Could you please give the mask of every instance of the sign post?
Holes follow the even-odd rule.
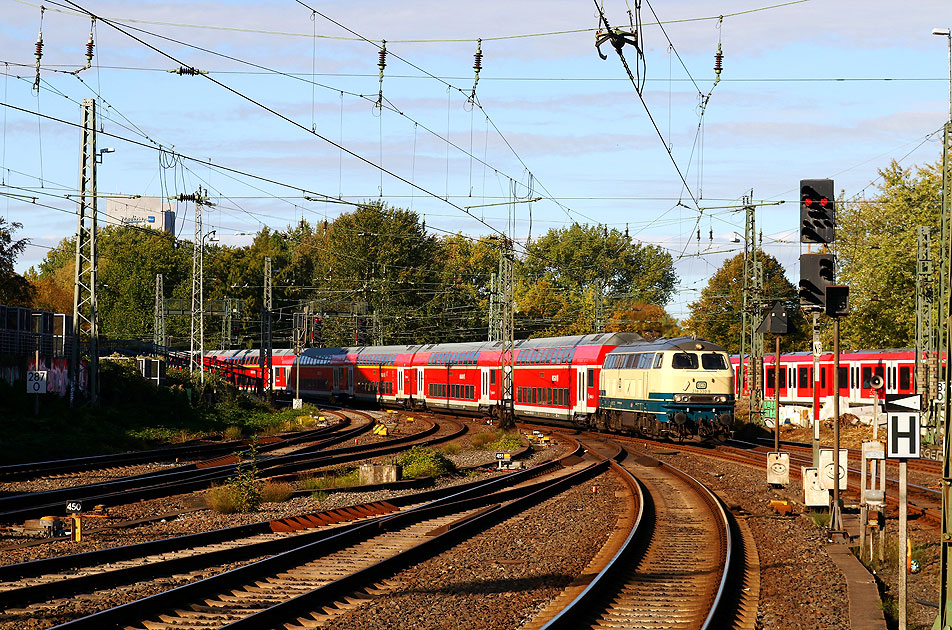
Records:
[[[789,329],[787,315],[782,305],[778,300],[773,306],[761,324],[755,331],[760,334],[769,333],[775,335],[774,392],[774,415],[775,428],[774,453],[768,455],[768,461],[771,455],[775,455],[777,460],[783,460],[785,455],[780,452],[780,416],[779,412],[780,406],[780,376],[781,372],[780,359],[780,337],[788,333]],[[770,467],[768,465],[768,482],[777,485],[787,485],[789,481],[789,457],[787,453],[785,463],[782,467],[785,474],[771,476]]]
[[[920,422],[921,395],[887,395],[884,406],[887,413],[887,457],[899,460],[899,543],[904,550],[907,546],[907,459],[912,458],[919,458],[921,453]],[[900,630],[907,629],[906,607],[907,591],[907,554],[901,553],[899,557],[899,604],[898,609]]]
[[[26,390],[28,394],[34,394],[35,401],[34,406],[35,415],[39,416],[39,394],[47,394],[47,383],[48,371],[33,370],[27,372]]]

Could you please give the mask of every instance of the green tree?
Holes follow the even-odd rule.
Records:
[[[880,174],[882,178],[878,194],[871,199],[857,199],[840,203],[837,215],[837,245],[838,283],[850,285],[850,314],[841,322],[841,343],[845,349],[905,347],[915,346],[915,307],[917,232],[919,226],[930,226],[932,235],[932,259],[938,261],[941,175],[941,167],[936,164],[906,170],[893,160]]]
[[[521,270],[527,283],[545,278],[557,287],[581,292],[594,287],[604,295],[630,297],[646,303],[665,305],[670,301],[678,282],[671,255],[659,247],[632,242],[627,236],[618,230],[595,226],[573,224],[571,227],[551,230],[527,246]]]
[[[9,223],[4,218],[0,216],[0,303],[11,305],[26,306],[31,305],[35,291],[33,285],[23,276],[15,272],[15,263],[18,256],[22,254],[29,242],[28,238],[14,240],[13,233],[22,228],[22,224],[17,222]]]
[[[743,296],[744,254],[740,253],[724,262],[702,290],[699,300],[688,305],[691,315],[684,325],[686,331],[723,346],[731,353],[739,353],[743,319]],[[787,313],[792,331],[781,339],[781,347],[783,351],[803,350],[810,331],[799,305],[798,289],[787,280],[784,269],[775,258],[762,252],[758,252],[758,259],[763,265],[763,310],[754,316],[758,324],[773,303],[779,301]]]
[[[181,297],[185,286],[190,290],[191,268],[191,251],[176,245],[170,236],[164,232],[123,226],[111,226],[100,230],[97,239],[99,261],[98,280],[99,323],[101,332],[104,336],[115,339],[132,339],[151,340],[154,326],[155,280],[157,274],[162,273],[166,295],[178,293]]]

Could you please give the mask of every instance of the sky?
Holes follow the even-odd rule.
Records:
[[[215,206],[205,210],[204,227],[227,245],[247,244],[262,226],[280,230],[303,219],[315,223],[374,199],[419,212],[431,234],[508,232],[519,243],[576,222],[627,230],[633,240],[662,247],[673,256],[681,285],[667,311],[680,319],[724,260],[743,250],[745,195],[757,204],[756,220],[764,250],[778,259],[794,284],[798,276],[798,180],[830,177],[845,198],[876,195],[880,169],[895,159],[908,169],[940,159],[943,126],[950,116],[949,37],[932,35],[932,29],[952,27],[952,4],[939,0],[908,2],[860,1],[673,0],[635,6],[632,0],[598,0],[610,25],[630,30],[640,22],[640,45],[622,47],[634,84],[610,43],[595,51],[598,5],[583,0],[446,2],[354,0],[258,2],[42,2],[0,0],[0,104],[0,217],[24,225],[15,235],[31,242],[16,264],[20,273],[42,261],[49,249],[75,233],[82,99],[97,98],[98,148],[111,148],[97,168],[99,195],[169,197],[206,188]],[[192,240],[194,231],[192,204],[178,204],[176,233]],[[37,91],[36,39],[42,28],[43,45]],[[720,45],[724,69],[715,85],[714,56]],[[169,72],[184,66],[208,72],[195,77]],[[91,29],[95,46],[92,65],[84,68]],[[477,83],[473,67],[478,44],[483,56]],[[382,40],[387,51],[381,82],[379,65]],[[112,223],[100,202],[100,223]]]

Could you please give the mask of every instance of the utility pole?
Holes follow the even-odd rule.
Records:
[[[267,256],[264,260],[264,287],[262,321],[262,347],[260,356],[263,370],[263,375],[266,379],[267,394],[269,399],[273,391],[272,371],[272,260]]]
[[[932,428],[934,437],[938,440],[936,419],[933,406],[930,402],[934,399],[936,394],[935,353],[935,328],[933,318],[933,269],[931,251],[931,229],[927,226],[919,226],[917,232],[916,304],[916,350],[915,379],[916,391],[920,393],[925,404],[923,425]]]
[[[489,310],[488,341],[500,341],[499,328],[499,302],[497,278],[497,274],[495,272],[491,274],[490,281]],[[500,259],[500,268],[503,262]]]
[[[762,393],[760,379],[763,351],[763,335],[756,332],[761,320],[760,314],[762,298],[762,265],[757,259],[756,226],[755,214],[756,206],[751,202],[753,190],[749,196],[743,199],[745,215],[744,261],[743,314],[741,349],[741,366],[743,367],[744,353],[749,351],[749,362],[747,370],[744,374],[746,388],[749,394],[749,403],[748,420],[752,420],[755,415],[759,417],[761,410]]]
[[[596,282],[594,298],[594,333],[600,333],[604,332],[605,323],[604,318],[603,287],[601,279]]]
[[[940,382],[943,387],[943,400],[941,404],[943,459],[942,500],[942,522],[941,529],[939,627],[944,630],[952,625],[952,491],[952,462],[949,443],[950,413],[952,406],[948,402],[950,383],[950,369],[939,359]],[[950,340],[948,315],[952,310],[952,292],[949,287],[952,282],[950,266],[950,246],[952,242],[947,233],[950,223],[950,208],[952,197],[952,143],[949,138],[952,133],[952,121],[945,123],[942,170],[942,248],[940,258],[942,264],[941,275],[940,315],[938,329],[940,337],[939,351],[944,353],[947,361],[952,355],[952,344]],[[950,50],[952,50],[952,39],[950,39]]]
[[[514,354],[514,303],[513,280],[514,253],[512,240],[507,236],[503,236],[500,254],[500,272],[499,276],[500,298],[499,302],[500,318],[499,330],[502,343],[501,353],[502,363],[502,388],[500,428],[506,430],[515,428],[513,388]]]
[[[190,332],[190,363],[192,373],[197,368],[200,372],[200,383],[204,385],[204,331],[203,266],[204,239],[205,235],[203,231],[203,207],[207,201],[203,191],[200,187],[194,196],[195,214],[195,222],[193,249],[191,321]]]
[[[307,332],[309,317],[309,306],[305,303],[303,311],[294,314],[294,338],[295,356],[298,357],[295,369],[296,378],[295,381],[295,396],[293,402],[293,408],[297,409],[302,407],[302,401],[300,395],[300,359],[307,336]]]
[[[221,342],[221,347],[222,351],[229,349],[231,344],[230,336],[231,324],[231,298],[225,297],[222,301],[222,319]]]
[[[96,138],[96,104],[94,99],[84,99],[82,105],[81,154],[78,216],[76,238],[73,307],[73,342],[71,370],[70,404],[73,405],[80,388],[81,361],[80,338],[85,327],[88,331],[88,347],[87,386],[90,405],[98,403],[98,355],[99,347],[97,285],[98,262],[96,240],[97,227]]]
[[[155,293],[154,322],[154,330],[153,343],[154,349],[166,347],[166,313],[164,295],[164,281],[163,274],[156,274]]]

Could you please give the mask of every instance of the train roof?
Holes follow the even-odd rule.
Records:
[[[369,346],[323,348],[309,348],[304,351],[304,355],[311,356],[381,354],[385,355],[442,352],[473,352],[502,351],[502,341],[482,341],[480,342],[465,342],[411,345]],[[596,345],[617,345],[635,343],[642,338],[636,333],[618,332],[516,340],[514,346],[517,351],[521,349],[583,346]]]
[[[711,351],[727,351],[723,347],[703,339],[690,337],[678,337],[676,338],[661,338],[651,341],[645,340],[627,345],[616,347],[611,353],[621,353],[680,350],[685,351],[696,351],[700,350]]]

